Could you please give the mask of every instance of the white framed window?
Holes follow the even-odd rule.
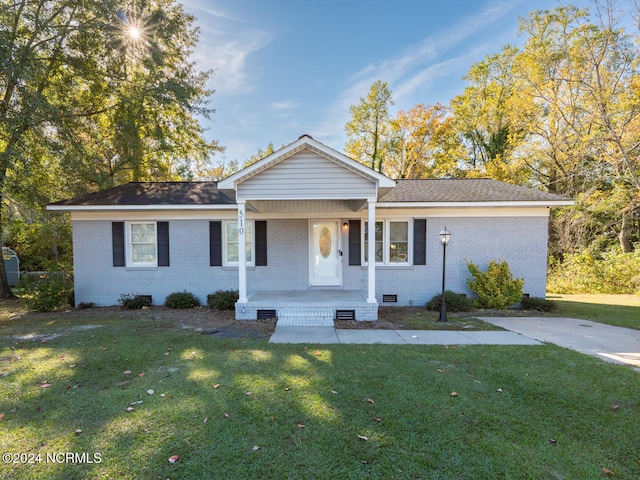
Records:
[[[376,221],[375,230],[375,260],[376,264],[385,265],[411,265],[412,240],[411,229],[411,222],[408,220],[386,219]],[[368,222],[363,220],[363,264],[368,264]]]
[[[157,227],[156,222],[134,222],[127,222],[126,235],[127,265],[134,267],[156,267],[158,255],[157,248]]]
[[[237,221],[226,221],[224,224],[224,232],[223,253],[224,265],[239,265],[239,260],[238,229],[238,225]],[[246,246],[245,255],[247,265],[254,266],[254,234],[253,221],[247,221],[245,226],[246,230],[245,237]]]

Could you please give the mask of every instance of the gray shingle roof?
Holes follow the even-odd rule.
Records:
[[[145,206],[150,205],[233,205],[236,201],[218,189],[216,182],[134,182],[97,192],[83,195],[51,204],[53,206],[84,206],[117,205]]]
[[[492,179],[478,178],[468,179],[420,179],[398,180],[396,187],[381,197],[378,201],[391,203],[418,202],[440,203],[459,202],[463,203],[490,202],[546,202],[569,201],[569,198],[522,186],[507,183]]]
[[[473,178],[475,179],[420,179],[398,180],[396,187],[381,196],[378,200],[383,203],[456,203],[507,202],[566,202],[571,200],[562,196],[495,180]],[[172,206],[235,205],[235,200],[232,193],[228,194],[218,189],[216,182],[135,182],[100,191],[49,204],[54,207],[133,206]]]

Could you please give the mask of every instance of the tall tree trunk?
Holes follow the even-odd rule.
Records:
[[[618,236],[621,248],[624,253],[628,253],[633,252],[633,246],[629,238],[633,227],[632,217],[629,211],[623,210],[622,215],[622,219],[620,232]]]
[[[4,261],[4,255],[2,255],[2,261],[0,261],[0,299],[10,299],[15,297],[8,282]],[[3,223],[2,208],[4,193],[4,184],[6,176],[6,169],[3,169],[0,173],[0,227]],[[1,233],[0,236],[0,252],[4,244]]]

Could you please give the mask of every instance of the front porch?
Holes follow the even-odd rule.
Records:
[[[264,291],[256,292],[249,296],[247,303],[236,303],[236,320],[254,320],[262,318],[270,318],[274,316],[278,318],[278,326],[324,326],[333,327],[333,319],[340,318],[373,321],[378,319],[378,303],[367,302],[367,293],[354,290],[330,289],[308,289],[310,290]]]

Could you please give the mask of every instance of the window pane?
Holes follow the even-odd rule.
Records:
[[[131,224],[131,241],[134,243],[155,243],[155,224]]]
[[[227,261],[230,262],[239,262],[238,247],[237,243],[229,243],[227,246]]]
[[[390,222],[390,241],[392,242],[399,241],[404,242],[408,241],[408,222]]]
[[[384,248],[383,244],[384,232],[384,222],[375,222],[375,254],[377,263],[382,263],[384,260]],[[365,262],[368,262],[368,222],[364,222],[364,234],[365,238],[364,245],[364,252]]]
[[[227,238],[227,242],[237,242],[238,241],[237,224],[236,222],[231,222],[227,223],[227,232],[226,234]]]
[[[155,254],[155,244],[132,244],[132,259],[133,263],[152,263],[156,261]]]
[[[238,233],[237,222],[226,222],[226,234],[227,256],[226,261],[229,263],[239,263],[239,256]],[[253,262],[252,251],[252,223],[247,222],[245,228],[245,232],[246,252],[245,257],[247,262],[249,263]]]
[[[390,222],[390,232],[389,259],[390,263],[403,263],[408,262],[408,230],[409,232],[408,222]]]

